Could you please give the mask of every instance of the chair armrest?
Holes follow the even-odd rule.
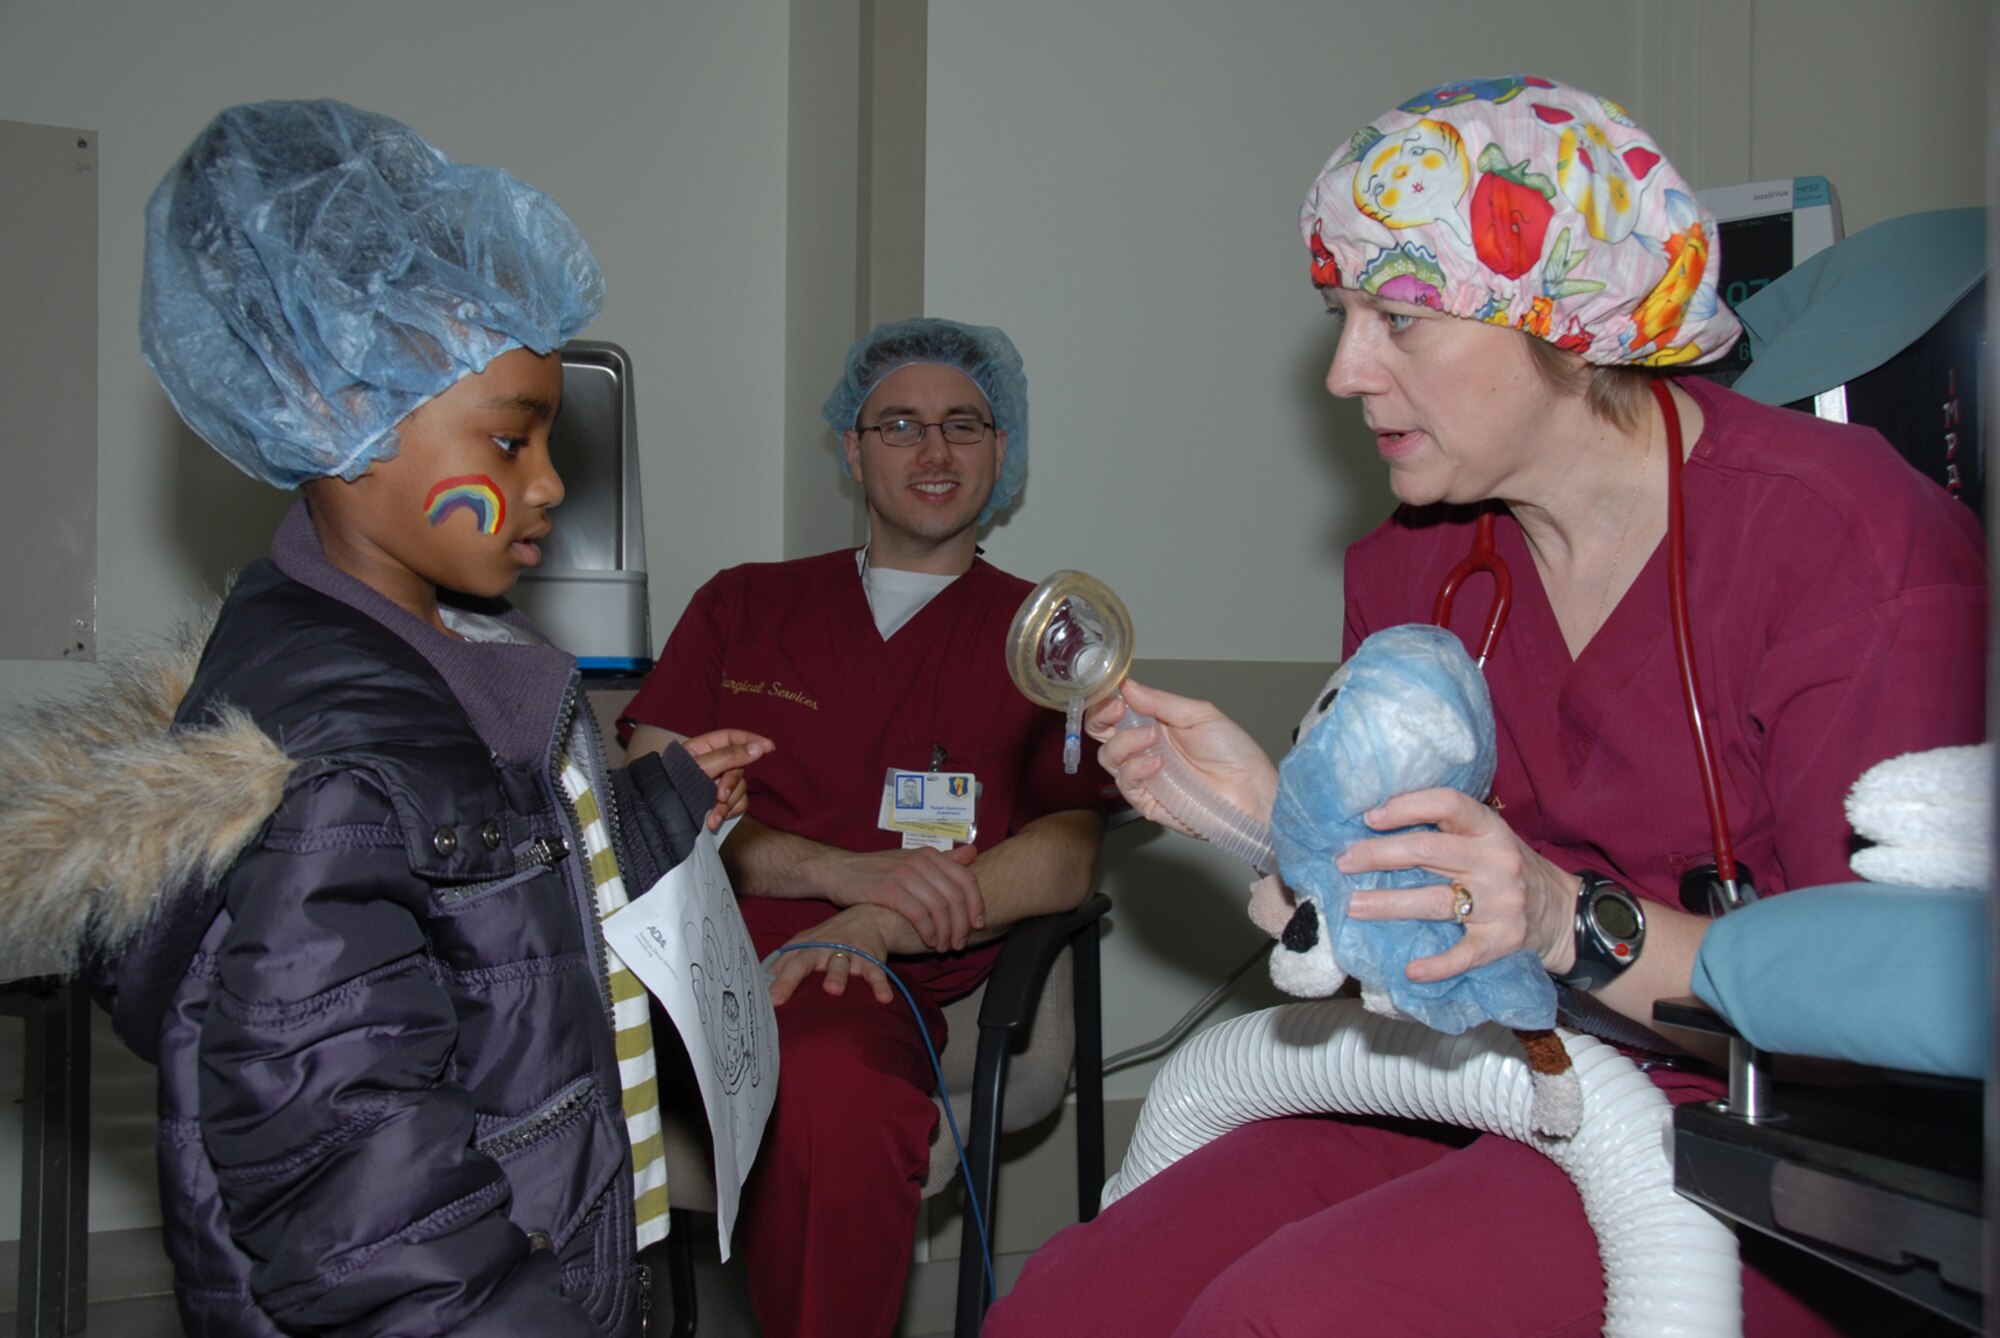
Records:
[[[1006,933],[994,968],[987,981],[978,1020],[981,1030],[1019,1031],[1032,1021],[1046,975],[1058,955],[1079,932],[1096,932],[1096,925],[1112,906],[1109,896],[1095,892],[1072,911],[1028,918],[1015,924]]]
[[[1988,1002],[1987,897],[1983,891],[1908,888],[1852,883],[1794,890],[1755,902],[1714,921],[1703,938],[1692,972],[1692,990],[1758,1049],[1976,1080],[1985,1077],[1992,1014]]]
[[[1653,1008],[1653,1021],[1672,1027],[1728,1038],[1739,1034],[1730,1023],[1699,997],[1691,996],[1656,999]]]

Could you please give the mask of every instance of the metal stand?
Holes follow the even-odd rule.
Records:
[[[73,980],[50,976],[21,979],[0,985],[0,1011],[22,1017],[26,1023],[22,1199],[17,1332],[23,1338],[56,1338],[81,1331],[85,1322],[88,1188],[89,1000],[82,986]]]
[[[1676,1191],[1718,1213],[1818,1256],[1970,1329],[1980,1328],[1984,1292],[1982,1096],[1979,1083],[1923,1078],[1846,1087],[1813,1087],[1773,1082],[1767,1057],[1699,999],[1658,1001],[1656,1021],[1729,1038],[1732,1047],[1728,1100],[1680,1105],[1673,1112],[1673,1160]]]

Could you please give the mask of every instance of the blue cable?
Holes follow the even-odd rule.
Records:
[[[909,990],[888,965],[870,954],[851,945],[828,941],[809,941],[785,945],[773,951],[765,961],[787,952],[810,948],[823,948],[845,953],[872,963],[882,969],[888,979],[902,994],[911,1009],[918,1033],[924,1043],[936,1080],[947,1124],[957,1152],[965,1184],[968,1203],[980,1241],[981,1255],[989,1296],[997,1299],[998,1293],[992,1266],[991,1247],[966,1151],[956,1122],[937,1051],[930,1041],[920,1010]]]

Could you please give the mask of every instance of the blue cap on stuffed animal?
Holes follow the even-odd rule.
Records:
[[[1333,862],[1355,840],[1384,834],[1368,828],[1362,815],[1395,795],[1447,786],[1484,799],[1492,784],[1497,754],[1491,702],[1483,678],[1456,635],[1428,625],[1408,625],[1381,630],[1364,640],[1302,723],[1296,744],[1282,762],[1272,828],[1281,876],[1298,901],[1317,905],[1320,931],[1309,946],[1290,932],[1273,962],[1274,979],[1294,993],[1329,993],[1346,974],[1360,979],[1372,1007],[1388,1006],[1437,1030],[1455,1034],[1488,1020],[1521,1029],[1548,1028],[1555,1020],[1555,989],[1536,956],[1525,949],[1442,982],[1412,983],[1403,970],[1411,960],[1445,952],[1463,937],[1464,927],[1449,921],[1352,921],[1345,915],[1349,897],[1357,889],[1436,885],[1444,879],[1424,869],[1344,875]]]

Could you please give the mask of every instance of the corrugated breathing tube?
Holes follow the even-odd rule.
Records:
[[[1368,1012],[1355,1000],[1331,999],[1284,1005],[1219,1024],[1185,1043],[1154,1080],[1124,1163],[1105,1188],[1103,1202],[1108,1205],[1184,1155],[1241,1125],[1262,1119],[1310,1113],[1400,1116],[1457,1125],[1514,1138],[1544,1153],[1573,1179],[1598,1242],[1606,1279],[1605,1334],[1621,1338],[1737,1338],[1742,1330],[1740,1265],[1735,1235],[1726,1224],[1674,1191],[1667,1147],[1671,1108],[1655,1085],[1618,1051],[1588,1036],[1561,1033],[1583,1087],[1581,1130],[1565,1141],[1532,1135],[1530,1073],[1513,1033],[1488,1023],[1456,1037]]]

